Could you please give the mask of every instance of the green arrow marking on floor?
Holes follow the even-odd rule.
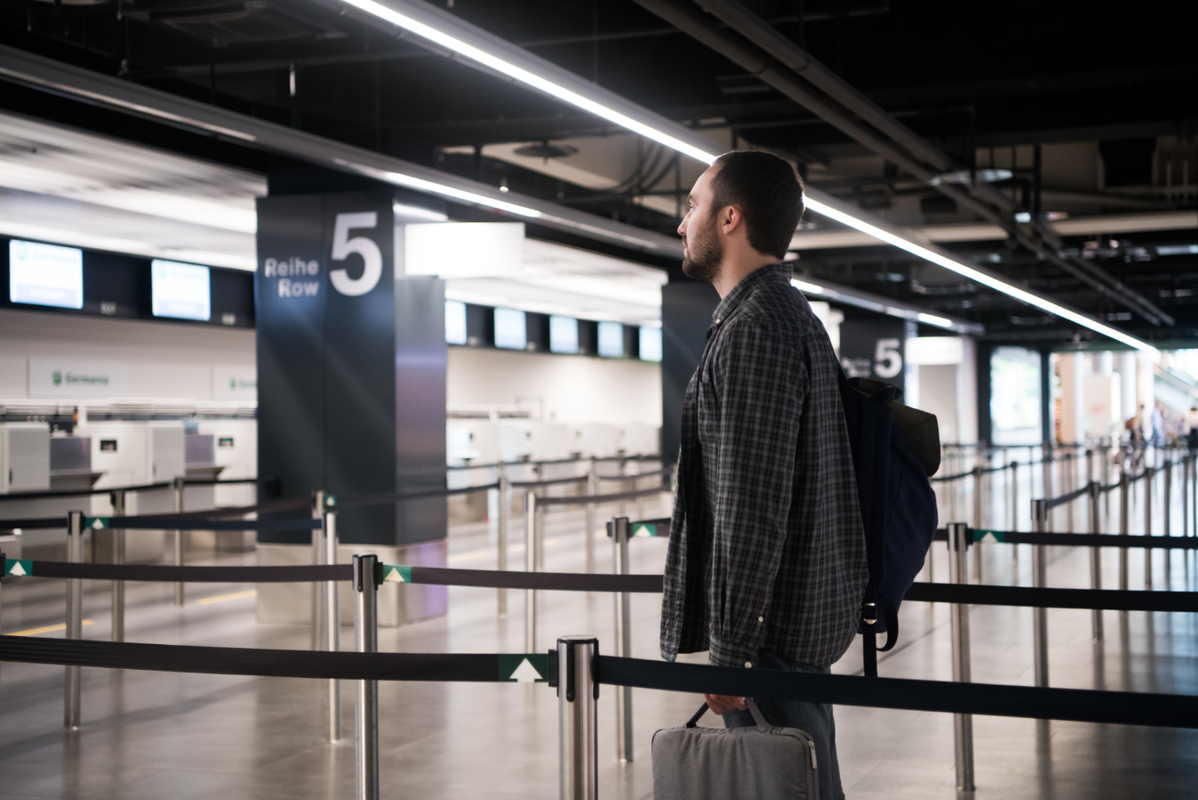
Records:
[[[4,575],[25,576],[32,574],[32,561],[28,560],[5,559],[5,564]]]
[[[384,583],[388,582],[397,583],[411,583],[411,567],[400,565],[384,565]]]
[[[645,538],[654,537],[657,535],[656,531],[657,527],[656,524],[639,524],[634,527],[633,536],[635,538]]]
[[[973,541],[985,543],[1000,543],[1005,542],[1005,532],[985,529],[973,529]]]
[[[96,530],[108,528],[108,518],[104,517],[85,517],[84,521],[85,527],[89,527]]]
[[[524,683],[543,682],[547,681],[548,667],[548,654],[499,654],[499,681],[504,682],[520,682]]]

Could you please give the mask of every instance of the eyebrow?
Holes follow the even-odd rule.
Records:
[[[694,197],[693,193],[689,193],[687,199],[688,203],[694,202]]]

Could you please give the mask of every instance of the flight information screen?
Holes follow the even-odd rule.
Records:
[[[152,282],[152,312],[155,316],[206,321],[210,319],[211,311],[210,271],[207,267],[153,259],[151,266]]]
[[[74,248],[11,239],[9,246],[10,302],[79,309],[83,307],[83,275],[82,250]]]
[[[598,323],[598,352],[601,357],[622,358],[624,354],[624,332],[622,323],[611,321],[603,321]]]
[[[550,315],[550,349],[552,353],[567,354],[577,354],[579,347],[578,322],[576,318],[554,315]]]
[[[494,343],[496,347],[510,349],[525,349],[527,345],[527,335],[526,316],[525,311],[505,308],[494,308]]]

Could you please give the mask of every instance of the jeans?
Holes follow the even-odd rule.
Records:
[[[831,705],[764,698],[754,699],[767,722],[774,726],[796,728],[809,734],[815,742],[820,800],[844,800],[835,745],[835,727]],[[830,668],[788,661],[768,651],[759,651],[754,667],[794,672],[829,674]],[[722,715],[726,728],[747,727],[756,725],[749,710],[731,710]]]

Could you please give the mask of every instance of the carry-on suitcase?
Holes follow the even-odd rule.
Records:
[[[731,729],[698,727],[697,722],[707,710],[706,702],[684,726],[656,731],[652,740],[654,800],[819,800],[815,743],[808,734],[798,729],[770,726],[750,697],[745,702],[758,725]]]

